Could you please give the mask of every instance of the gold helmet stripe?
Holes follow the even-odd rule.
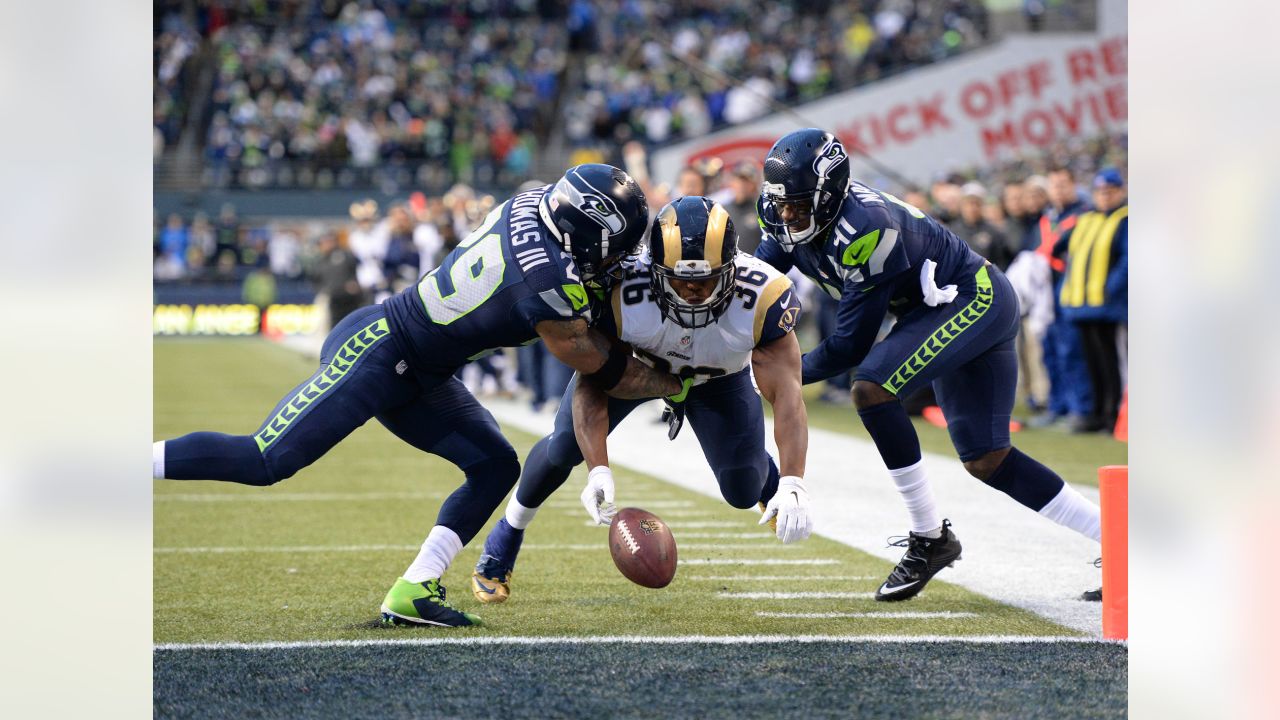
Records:
[[[730,216],[722,205],[715,203],[708,216],[704,248],[704,256],[713,270],[721,267],[726,225]]]
[[[663,266],[673,269],[682,258],[681,232],[678,224],[677,212],[673,204],[668,204],[660,214],[659,221],[662,232],[664,251]]]

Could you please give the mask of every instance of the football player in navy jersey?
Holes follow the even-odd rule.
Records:
[[[770,523],[780,541],[788,543],[806,539],[811,531],[808,496],[803,480],[808,440],[806,411],[801,393],[799,345],[793,331],[801,310],[790,280],[764,262],[737,252],[737,235],[726,208],[706,197],[686,196],[663,207],[651,227],[648,251],[631,274],[611,290],[611,310],[601,317],[599,328],[630,346],[643,361],[663,371],[673,371],[692,382],[684,401],[672,404],[669,435],[674,438],[686,414],[727,503],[741,509],[760,506],[760,524]],[[581,501],[597,524],[610,524],[616,509],[606,436],[642,402],[605,396],[596,382],[576,377],[564,394],[553,432],[539,441],[529,453],[518,487],[486,543],[472,580],[473,594],[484,603],[504,602],[510,595],[510,580],[525,530],[545,500],[566,481],[573,467],[585,460],[590,470]],[[769,402],[775,413],[774,434],[780,452],[777,463],[767,454],[760,394]],[[752,386],[752,371],[760,392]]]
[[[811,128],[790,133],[774,144],[763,166],[764,180],[757,210],[766,235],[755,255],[784,272],[796,267],[839,301],[836,330],[803,357],[803,383],[817,382],[856,367],[851,396],[859,414],[906,503],[912,524],[909,535],[897,544],[907,547],[903,558],[876,593],[876,600],[902,600],[916,595],[936,573],[960,557],[961,544],[937,510],[923,463],[917,434],[899,400],[931,382],[959,457],[970,474],[1045,516],[1096,540],[1100,538],[1099,510],[1051,470],[1010,445],[1009,424],[1014,400],[1017,366],[1014,344],[1019,316],[1017,298],[1003,274],[935,220],[898,198],[851,180],[847,151],[833,134]],[[887,313],[897,318],[889,334],[877,345],[874,341]]]
[[[653,370],[589,326],[592,298],[601,297],[642,241],[648,220],[647,201],[634,179],[609,165],[589,164],[570,168],[558,183],[520,193],[498,207],[432,271],[416,284],[381,304],[358,309],[335,327],[324,342],[318,371],[287,394],[255,433],[243,436],[201,431],[154,444],[154,477],[178,480],[208,479],[267,486],[293,476],[373,417],[414,448],[446,458],[465,472],[465,482],[446,500],[417,557],[387,595],[381,608],[383,623],[464,627],[480,619],[451,607],[439,580],[457,553],[476,534],[520,476],[517,455],[493,418],[452,374],[464,363],[500,349],[542,339],[551,353],[615,397],[648,398],[680,394],[684,385],[678,377]]]

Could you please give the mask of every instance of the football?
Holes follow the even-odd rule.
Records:
[[[615,565],[626,578],[639,585],[651,588],[661,588],[667,586],[674,577],[677,565],[677,551],[674,538],[668,526],[654,514],[638,508],[623,508],[616,515],[610,527],[609,536],[610,549]]]

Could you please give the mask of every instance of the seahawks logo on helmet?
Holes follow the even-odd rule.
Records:
[[[830,175],[830,171],[849,157],[847,153],[837,138],[832,133],[826,133],[824,138],[826,142],[820,150],[813,164],[814,172],[819,176],[819,184]]]
[[[556,185],[551,194],[552,207],[559,203],[567,203],[572,205],[603,228],[607,235],[615,235],[622,232],[626,227],[626,222],[616,206],[610,198],[593,192],[582,192],[571,182],[567,174]]]

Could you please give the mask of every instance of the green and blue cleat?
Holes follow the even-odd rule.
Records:
[[[478,626],[483,624],[478,616],[457,610],[446,601],[446,589],[435,578],[419,583],[415,583],[399,578],[384,598],[381,608],[381,620],[384,625],[455,627]]]

